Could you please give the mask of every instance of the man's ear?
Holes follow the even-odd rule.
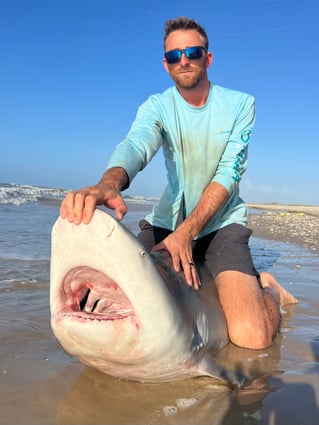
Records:
[[[209,51],[206,55],[206,68],[209,68],[212,63],[214,59],[214,57],[212,53],[210,52]]]

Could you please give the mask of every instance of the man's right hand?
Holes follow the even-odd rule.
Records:
[[[122,220],[127,212],[127,207],[121,194],[118,188],[127,186],[127,176],[124,170],[115,168],[106,172],[101,180],[97,185],[91,186],[75,191],[69,192],[63,200],[60,209],[60,214],[62,218],[66,218],[70,222],[77,224],[83,223],[88,224],[92,219],[96,205],[104,205],[109,208],[115,210],[117,220]],[[118,179],[119,172],[123,178]]]

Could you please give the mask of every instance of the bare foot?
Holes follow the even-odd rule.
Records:
[[[279,301],[281,306],[284,306],[290,304],[294,304],[298,303],[298,300],[291,294],[281,286],[278,282],[270,273],[266,272],[262,272],[261,274],[260,272],[260,277],[263,288],[268,288],[272,289],[276,292],[279,297]]]

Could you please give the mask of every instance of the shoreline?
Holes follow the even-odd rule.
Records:
[[[319,217],[319,206],[306,205],[288,204],[280,204],[274,203],[270,204],[266,203],[262,204],[254,203],[246,203],[247,207],[250,209],[254,209],[272,211],[277,211],[291,213],[297,213],[301,214],[302,213],[310,215],[317,217]]]
[[[253,236],[264,239],[274,240],[301,245],[307,249],[319,253],[319,206],[290,205],[278,204],[258,204],[246,203],[249,210],[248,217],[248,225],[253,231]],[[252,210],[259,210],[258,213]]]
[[[314,206],[290,204],[268,204],[246,203],[248,210],[248,225],[253,231],[252,236],[263,239],[279,241],[299,245],[319,255],[319,206]],[[129,211],[135,213],[147,213],[151,211],[154,204],[150,203],[146,204],[132,202],[129,206]],[[134,233],[138,232],[137,226]]]

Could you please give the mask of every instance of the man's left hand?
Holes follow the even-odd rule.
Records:
[[[166,250],[170,253],[172,260],[173,266],[176,272],[180,272],[183,270],[187,284],[194,287],[197,291],[201,285],[199,277],[193,260],[192,249],[192,241],[186,233],[181,229],[177,229],[160,243],[156,245],[152,248],[152,252],[162,250]]]

